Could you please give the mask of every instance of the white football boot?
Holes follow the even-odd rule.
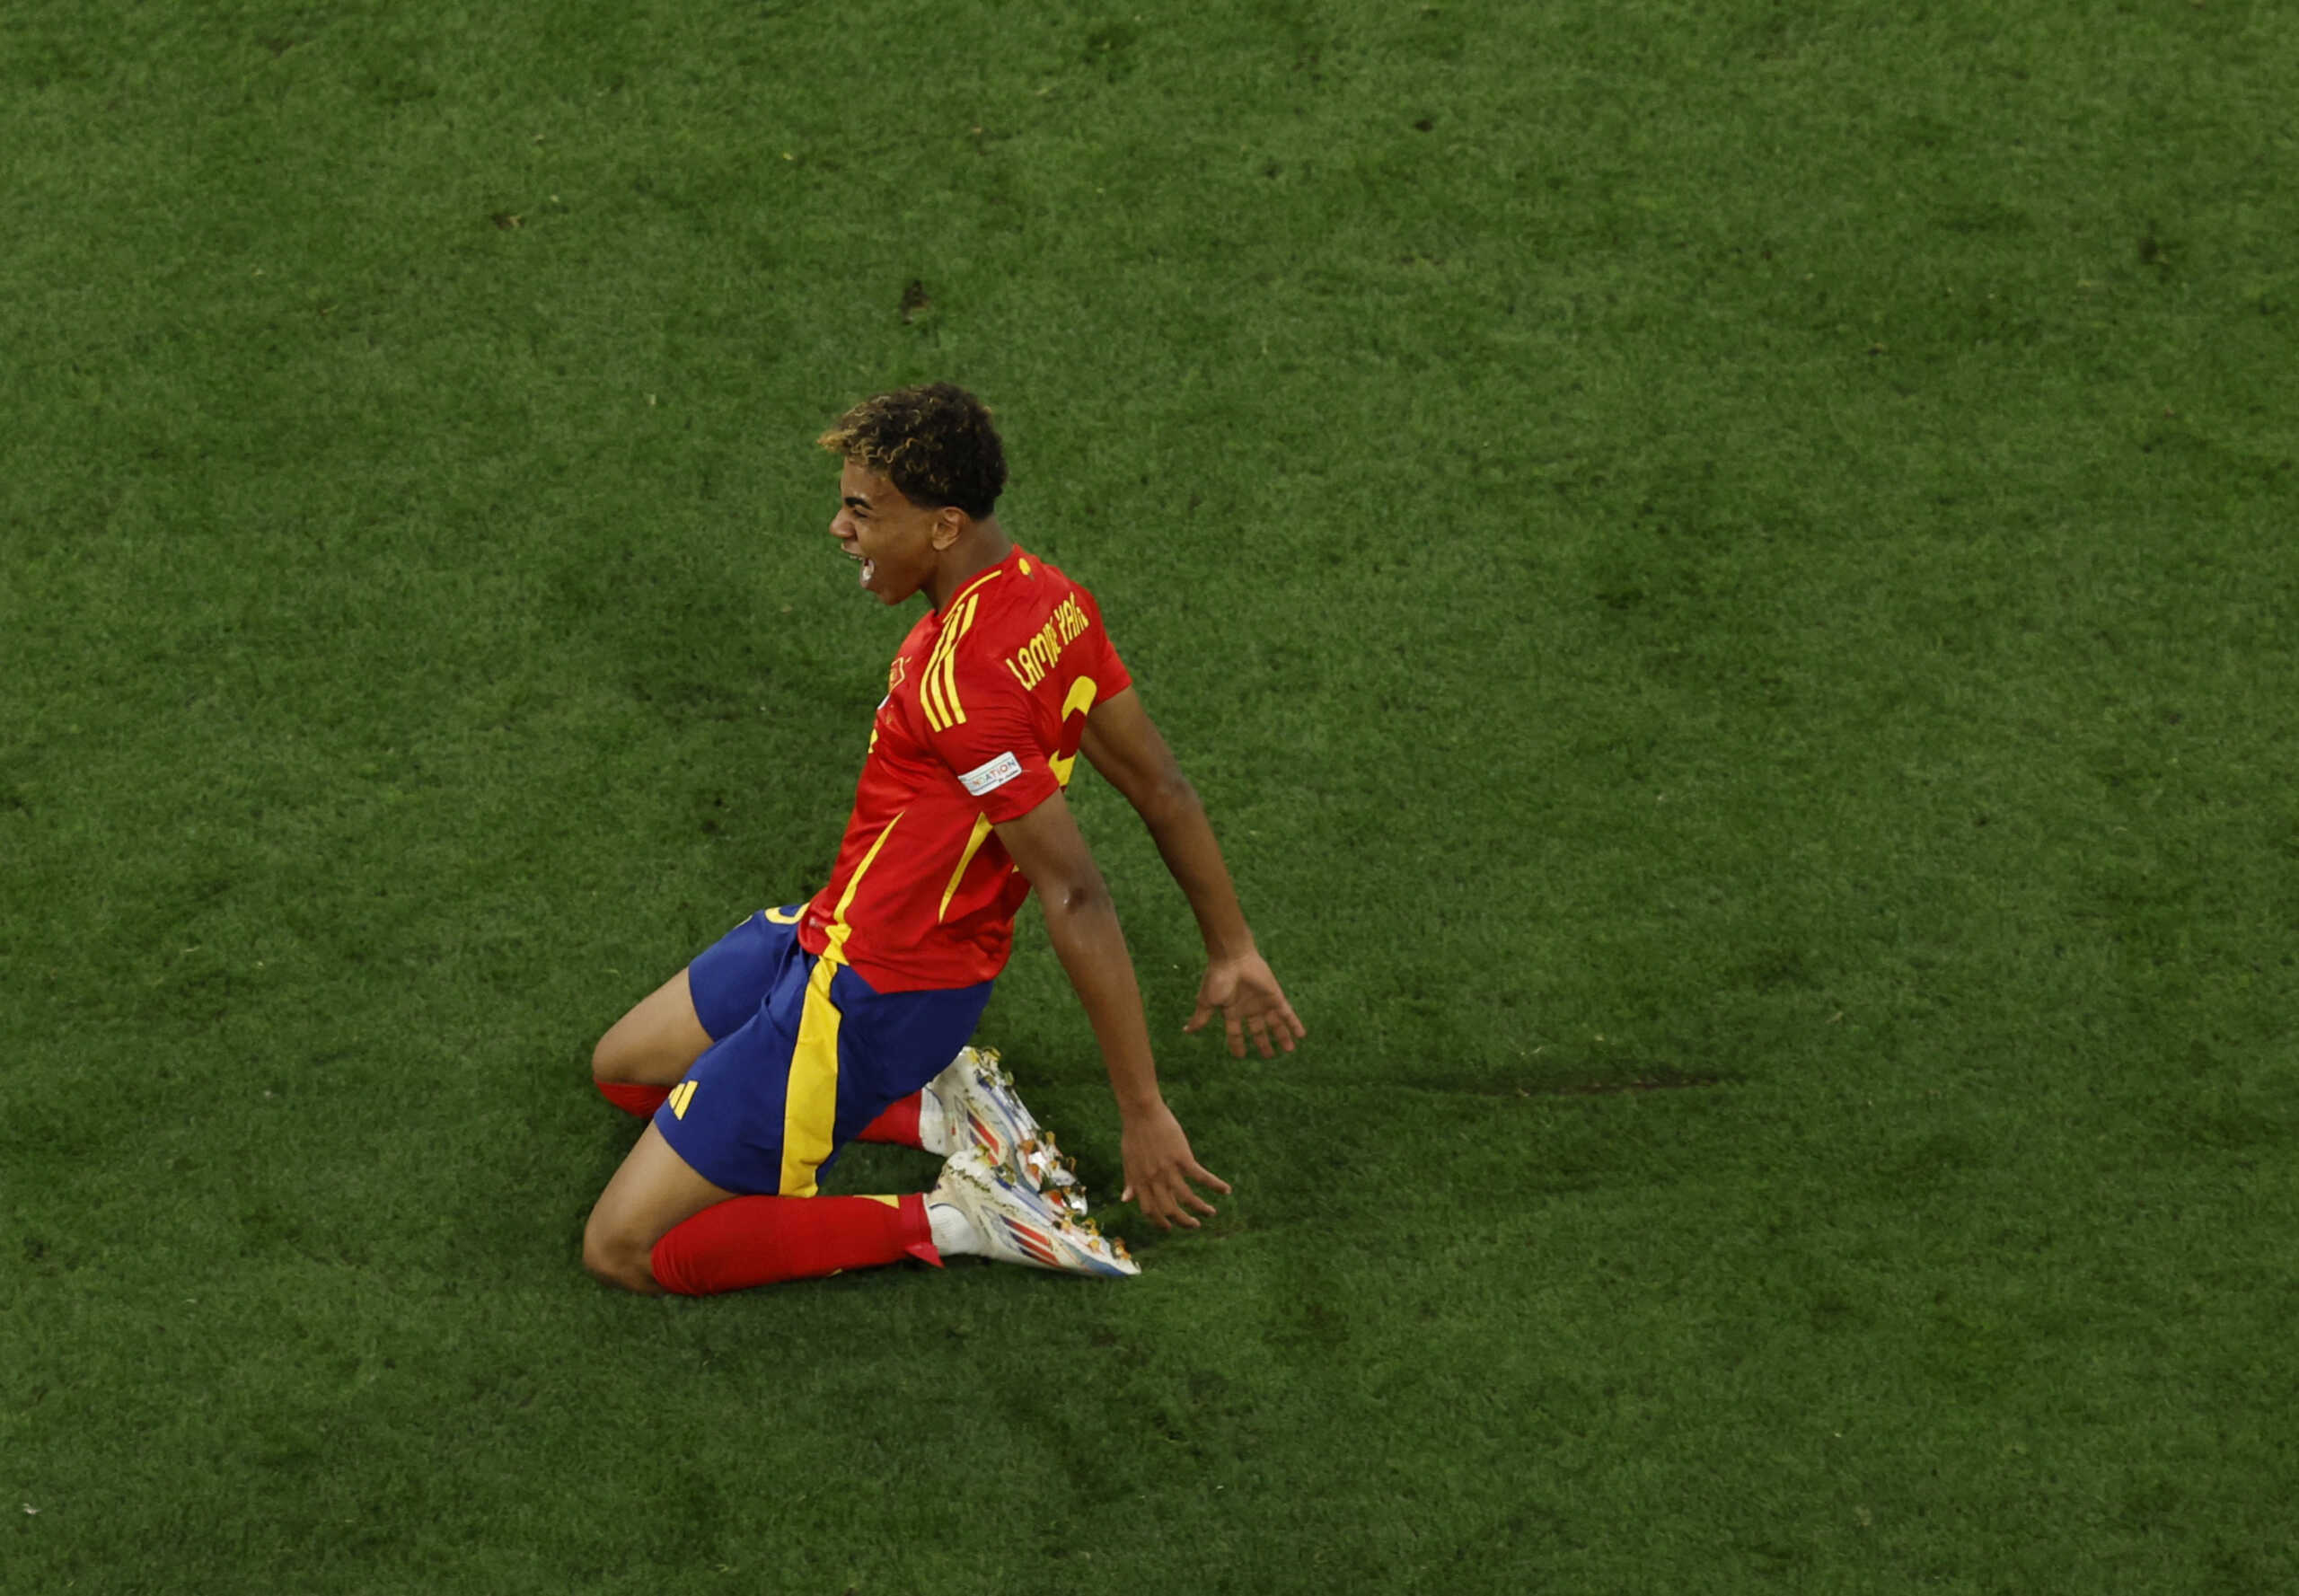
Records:
[[[1044,1129],[1017,1095],[995,1051],[967,1046],[925,1089],[940,1110],[941,1132],[927,1150],[948,1155],[975,1146],[1035,1192],[1056,1192],[1077,1217],[1088,1212],[1085,1195],[1070,1160],[1058,1151],[1053,1133]]]
[[[1076,1216],[1048,1195],[1032,1189],[974,1146],[950,1156],[934,1188],[926,1196],[937,1247],[947,1253],[972,1254],[1038,1268],[1105,1277],[1129,1277],[1141,1272],[1120,1240],[1102,1237],[1091,1221]]]

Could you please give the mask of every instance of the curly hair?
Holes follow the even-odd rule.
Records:
[[[951,505],[979,519],[990,516],[1007,479],[1003,450],[989,410],[969,392],[948,383],[935,383],[876,395],[850,408],[817,441],[821,446],[887,479],[911,502],[931,509]]]

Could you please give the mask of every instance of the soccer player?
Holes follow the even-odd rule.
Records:
[[[1291,1050],[1306,1032],[1254,941],[1202,807],[1141,703],[1088,592],[1010,541],[994,514],[1006,464],[989,411],[964,389],[933,384],[872,397],[850,410],[818,441],[843,460],[832,536],[859,566],[859,587],[889,606],[922,594],[929,604],[894,656],[832,878],[809,902],[754,914],[633,1008],[597,1044],[593,1077],[612,1102],[652,1119],[593,1209],[584,1238],[584,1264],[601,1281],[640,1292],[712,1293],[894,1262],[967,1253],[1095,1275],[1136,1273],[1125,1252],[1083,1221],[1082,1190],[991,1055],[965,1045],[1010,949],[1014,914],[1035,888],[1052,943],[1092,1024],[1122,1117],[1123,1194],[1162,1230],[1215,1212],[1199,1188],[1232,1189],[1202,1165],[1159,1092],[1137,982],[1110,896],[1063,794],[1080,752],[1136,809],[1194,910],[1209,961],[1187,1032],[1222,1012],[1229,1052]],[[843,1142],[906,1143],[948,1156],[932,1191],[897,1196],[823,1197],[816,1177]]]

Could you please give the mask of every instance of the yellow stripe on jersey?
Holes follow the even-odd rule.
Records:
[[[976,595],[966,598],[965,613],[960,623],[958,642],[954,642],[949,649],[945,652],[943,666],[943,685],[956,723],[963,723],[966,719],[963,706],[958,700],[956,679],[956,656],[958,645],[970,631],[978,610],[979,599]]]
[[[957,693],[955,675],[956,648],[971,628],[978,607],[979,597],[969,596],[960,605],[955,605],[929,660],[920,694],[930,727],[938,732],[965,722],[966,717]]]
[[[835,970],[846,965],[841,950],[852,930],[845,917],[861,880],[903,816],[899,811],[887,824],[857,867],[839,901],[827,932],[828,943],[811,973],[787,1082],[779,1193],[787,1196],[812,1196],[816,1191],[815,1172],[832,1150],[839,1072],[838,1039],[841,1017],[830,994]]]
[[[942,895],[938,912],[938,922],[943,918],[966,869],[991,833],[993,824],[986,815],[980,815]]]
[[[938,724],[939,705],[935,696],[935,671],[943,640],[941,637],[938,637],[935,644],[929,651],[918,676],[918,690],[920,707],[927,713],[930,724]]]
[[[920,701],[933,729],[944,729],[950,722],[949,711],[940,698],[940,666],[945,650],[955,642],[958,618],[963,613],[962,607],[954,607],[929,655],[920,677]]]

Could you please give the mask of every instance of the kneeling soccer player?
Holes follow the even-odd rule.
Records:
[[[1014,915],[1035,886],[1053,947],[1093,1025],[1122,1115],[1123,1194],[1163,1230],[1215,1210],[1194,1186],[1231,1189],[1200,1164],[1158,1089],[1137,983],[1111,900],[1062,793],[1080,752],[1138,811],[1195,913],[1210,959],[1188,1031],[1222,1010],[1230,1052],[1290,1050],[1305,1032],[1253,939],[1202,808],[1139,700],[1089,593],[1010,542],[993,514],[1006,465],[988,410],[965,390],[939,384],[877,396],[853,408],[819,441],[844,460],[832,533],[859,566],[860,586],[891,606],[922,592],[930,603],[895,655],[831,881],[806,904],[762,911],[626,1013],[596,1046],[593,1075],[611,1101],[653,1118],[589,1215],[583,1260],[600,1280],[640,1292],[713,1293],[892,1262],[967,1253],[1081,1274],[1132,1274],[1138,1266],[1086,1221],[1083,1189],[991,1054],[966,1045],[1010,949]],[[850,1140],[905,1144],[947,1155],[932,1191],[899,1196],[818,1196],[817,1172]]]

